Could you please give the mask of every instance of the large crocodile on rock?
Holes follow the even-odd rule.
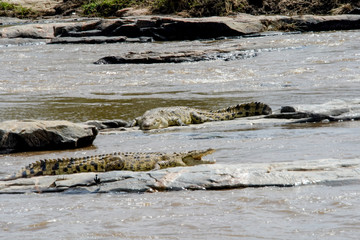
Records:
[[[140,129],[145,130],[164,128],[171,126],[181,126],[189,124],[197,124],[212,121],[216,121],[231,120],[236,118],[253,116],[260,115],[267,115],[272,113],[271,108],[266,104],[259,102],[251,102],[228,107],[223,109],[217,110],[204,110],[187,107],[178,106],[176,107],[169,107],[157,108],[146,111],[143,116],[137,118],[132,122],[131,126],[139,126]]]
[[[58,175],[71,174],[85,172],[104,172],[116,170],[141,171],[147,171],[180,166],[192,166],[202,164],[212,164],[216,161],[202,159],[203,156],[208,155],[214,152],[214,149],[208,149],[206,150],[196,150],[185,152],[176,152],[172,153],[160,152],[119,152],[110,154],[98,155],[83,157],[41,160],[30,164],[11,176],[0,180],[4,181],[17,179],[20,178],[28,178],[36,176],[51,175]]]

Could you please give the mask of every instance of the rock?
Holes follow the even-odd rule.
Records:
[[[260,16],[260,21],[266,26],[267,30],[296,30],[305,32],[308,31],[324,31],[343,30],[360,29],[360,15],[343,15],[325,16],[303,15],[300,16]]]
[[[55,26],[54,27],[53,37],[65,37],[94,36],[100,36],[102,31],[101,32],[102,25],[104,21],[102,20],[87,20],[89,21],[74,22],[71,24],[59,24]],[[85,34],[89,31],[96,32],[95,34]],[[72,35],[75,33],[77,35]]]
[[[347,107],[342,107],[341,105],[337,108],[327,109],[325,105],[323,106],[319,106],[319,108],[316,112],[308,110],[304,110],[300,111],[296,110],[296,108],[291,106],[287,106],[281,107],[280,111],[274,113],[263,117],[268,120],[270,118],[275,119],[299,119],[291,122],[292,123],[298,123],[321,122],[332,122],[349,121],[353,121],[360,120],[360,113],[356,112],[352,109]]]
[[[354,15],[347,15],[325,16],[316,16],[307,15],[294,18],[296,24],[300,26],[300,30],[305,31],[326,31],[343,30],[360,29],[360,16]]]
[[[100,36],[96,37],[71,37],[55,38],[51,39],[50,44],[94,44],[111,43],[115,43],[124,42],[128,39],[127,38],[122,36],[118,37],[109,37]],[[141,42],[140,40],[137,41]]]
[[[261,22],[255,20],[249,21],[244,20],[246,17],[240,16],[235,18],[225,17],[190,18],[167,18],[165,17],[156,19],[156,23],[157,27],[153,27],[141,29],[141,32],[147,36],[152,36],[155,40],[164,41],[185,40],[206,39],[223,37],[240,36],[263,31],[264,28]]]
[[[32,24],[20,25],[3,28],[0,29],[0,37],[5,38],[23,38],[44,39],[50,39],[55,37],[55,30],[56,28],[61,26],[62,27],[66,25],[73,25],[73,23],[45,23],[41,24]]]
[[[196,62],[200,61],[219,60],[226,60],[224,61],[254,57],[257,55],[256,51],[246,51],[242,49],[238,48],[232,48],[230,49],[221,49],[213,50],[193,51],[169,52],[164,52],[162,53],[150,51],[141,53],[136,53],[132,52],[128,53],[123,56],[109,56],[102,58],[95,62],[95,64],[143,64],[166,63]]]
[[[182,190],[219,190],[252,187],[291,187],[314,184],[335,185],[339,185],[353,183],[359,183],[360,179],[360,159],[321,159],[321,160],[272,163],[256,163],[228,165],[224,164],[200,165],[192,167],[178,167],[146,172],[115,171],[99,173],[86,173],[52,176],[43,176],[24,179],[19,179],[8,181],[0,181],[0,193],[22,193],[33,192],[44,193],[48,192],[89,193],[130,192],[177,191]]]
[[[97,135],[98,131],[96,127],[83,124],[78,124],[65,121],[42,121],[32,120],[18,121],[15,120],[11,121],[0,122],[0,153],[17,152],[50,149],[61,149],[76,148],[91,145]]]
[[[296,109],[294,107],[290,106],[282,106],[280,110],[280,113],[285,113],[296,112]]]
[[[94,126],[99,130],[102,130],[112,128],[123,128],[128,127],[130,126],[129,122],[128,122],[124,120],[120,119],[118,120],[104,120],[106,121],[91,120],[84,123],[85,124],[89,125]]]

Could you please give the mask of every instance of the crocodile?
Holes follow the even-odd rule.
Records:
[[[215,121],[232,120],[236,118],[253,116],[260,115],[267,115],[272,113],[271,108],[266,104],[259,102],[252,102],[248,103],[240,104],[217,110],[204,110],[181,106],[171,107],[165,107],[152,109],[145,112],[142,116],[137,118],[132,122],[131,126],[139,126],[140,129],[145,130],[157,129],[162,128],[166,128],[170,126],[181,126],[191,124],[197,124],[211,121]]]
[[[180,166],[192,166],[202,164],[212,164],[216,161],[202,159],[202,157],[210,154],[216,151],[210,148],[206,150],[196,150],[185,152],[176,152],[172,153],[160,152],[118,152],[109,154],[97,155],[83,157],[51,159],[40,160],[30,164],[19,171],[8,177],[0,180],[3,181],[13,180],[21,178],[28,178],[36,176],[51,175],[58,175],[71,174],[85,172],[104,172],[117,170],[140,171],[147,171]]]

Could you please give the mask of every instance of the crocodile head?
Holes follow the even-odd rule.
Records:
[[[168,127],[168,122],[163,119],[164,118],[158,117],[148,116],[146,117],[142,117],[139,121],[139,125],[140,129],[144,130],[148,130],[155,129],[164,128]]]
[[[182,159],[184,163],[188,166],[192,166],[202,164],[213,164],[217,161],[213,160],[208,160],[202,159],[202,157],[213,153],[214,151],[215,153],[215,149],[212,149],[210,148],[206,150],[196,150],[188,152],[186,155],[184,155]]]

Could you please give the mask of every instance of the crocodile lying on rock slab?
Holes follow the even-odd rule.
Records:
[[[132,122],[131,126],[139,126],[140,129],[145,130],[164,128],[171,126],[181,126],[191,124],[197,124],[212,121],[216,121],[231,120],[236,118],[253,116],[260,115],[267,115],[272,113],[271,108],[266,104],[259,102],[251,102],[228,107],[223,109],[217,110],[204,110],[187,107],[178,106],[174,107],[169,107],[157,108],[146,111],[143,116],[137,118]]]
[[[172,153],[160,152],[120,152],[109,154],[73,158],[49,159],[41,160],[30,164],[16,173],[6,178],[0,180],[3,181],[12,180],[20,178],[28,178],[36,176],[49,175],[60,175],[87,172],[104,172],[116,170],[141,171],[147,171],[180,166],[192,166],[202,164],[212,164],[216,162],[214,161],[202,159],[202,157],[210,154],[214,152],[214,149],[209,149],[205,150],[196,150],[185,152],[176,152]]]

